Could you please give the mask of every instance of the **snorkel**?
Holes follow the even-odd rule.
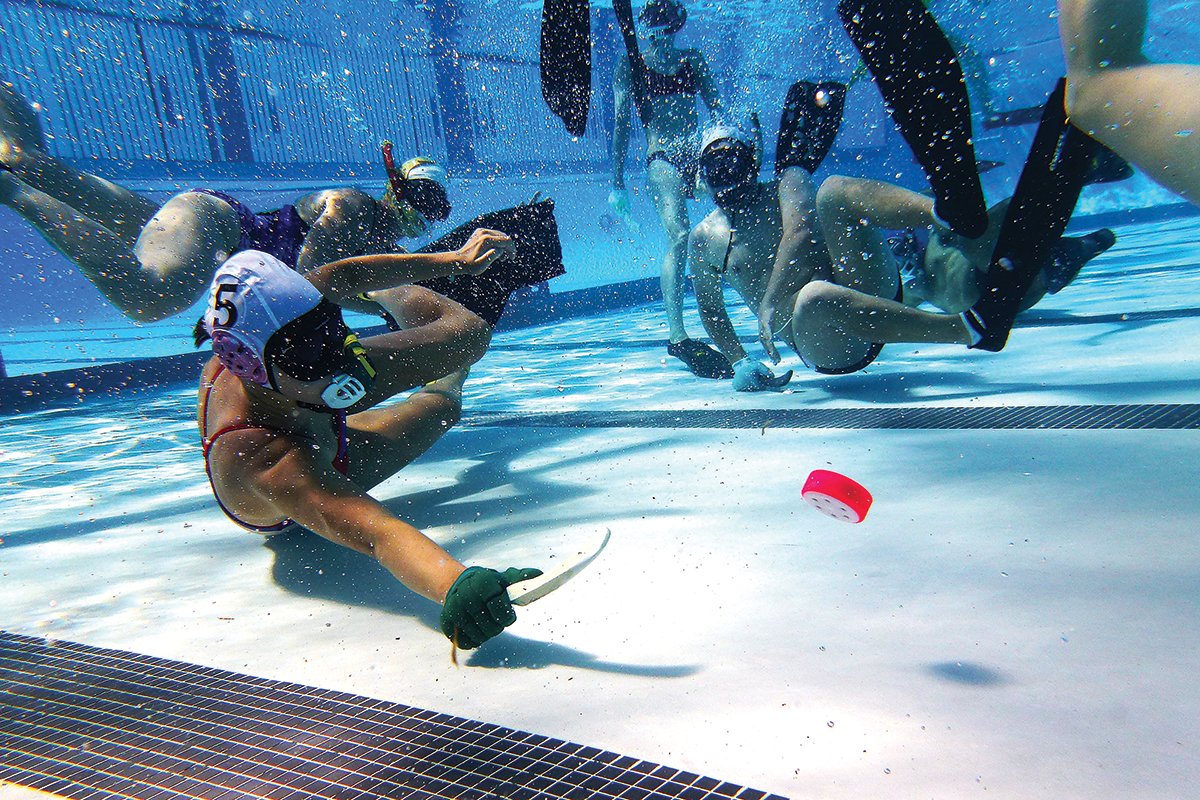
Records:
[[[395,162],[392,142],[384,140],[381,147],[390,193],[394,201],[393,206],[407,230],[417,230],[411,236],[418,236],[426,230],[430,222],[441,222],[449,216],[451,208],[445,186],[446,172],[434,159],[420,156],[410,159],[398,168]]]
[[[656,46],[669,44],[671,40],[682,28],[687,20],[687,10],[679,0],[651,0],[641,10],[638,19],[647,30],[647,39]]]

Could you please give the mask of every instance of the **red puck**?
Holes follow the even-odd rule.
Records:
[[[860,484],[846,476],[832,471],[819,469],[811,472],[802,489],[802,497],[806,502],[817,510],[833,518],[853,523],[859,523],[864,520],[873,501],[871,494]]]

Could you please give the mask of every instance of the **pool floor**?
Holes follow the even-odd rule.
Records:
[[[1191,791],[1200,741],[1200,545],[1199,436],[1191,414],[1200,384],[1199,219],[1118,228],[1119,241],[1070,287],[1026,315],[1003,354],[989,355],[951,346],[889,346],[866,372],[838,379],[802,373],[783,394],[736,394],[727,383],[696,380],[666,356],[660,306],[503,333],[468,381],[465,420],[422,459],[377,489],[377,496],[469,564],[549,566],[607,527],[614,535],[605,555],[572,583],[524,610],[509,631],[453,665],[432,605],[401,588],[378,565],[306,533],[263,540],[238,529],[216,509],[205,481],[194,426],[194,389],[172,389],[139,401],[107,401],[10,417],[0,429],[4,542],[0,549],[8,631],[116,648],[389,700],[580,742],[793,797],[1175,798]],[[815,467],[841,471],[868,487],[876,500],[865,522],[854,526],[822,516],[800,501],[800,486]],[[960,409],[914,427],[881,421],[879,410]],[[844,409],[843,427],[811,427],[805,410]],[[1079,407],[1082,421],[1061,427],[1036,421],[1066,406]],[[997,407],[1031,407],[1015,424],[993,422]],[[1180,424],[1158,424],[1169,405],[1184,415]],[[737,313],[740,332],[754,334],[749,312]]]

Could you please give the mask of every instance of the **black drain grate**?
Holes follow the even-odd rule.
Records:
[[[665,411],[656,410],[595,412],[581,411],[517,414],[500,412],[467,414],[463,423],[478,427],[649,428],[752,428],[915,429],[1200,429],[1200,404],[1120,404],[1111,405],[1020,406],[1006,407],[881,407],[801,409],[695,410]]]
[[[380,700],[255,677],[121,651],[0,632],[0,779],[80,800],[250,800],[274,800],[410,798],[620,800],[782,800],[779,796],[583,745]]]

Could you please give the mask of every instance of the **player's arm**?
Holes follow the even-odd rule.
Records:
[[[400,519],[330,466],[322,464],[302,446],[290,446],[284,454],[252,478],[251,487],[279,516],[288,518],[329,540],[372,557],[385,567],[405,586],[428,599],[441,603],[450,587],[465,567],[416,528]]]
[[[815,207],[816,190],[811,179],[803,169],[794,167],[785,171],[778,186],[782,223],[782,235],[762,301],[757,311],[760,327],[760,339],[771,358],[777,363],[780,358],[772,340],[775,333],[773,320],[776,310],[809,281],[820,264],[829,262],[819,230]]]
[[[304,275],[321,293],[336,303],[351,302],[361,294],[389,289],[430,279],[461,274],[481,274],[496,260],[511,252],[515,246],[509,236],[497,231],[481,229],[475,231],[463,247],[455,251],[442,253],[390,253],[346,258],[327,263]]]
[[[693,51],[690,57],[697,79],[699,93],[709,110],[711,115],[715,117],[720,115],[722,108],[719,93],[710,69],[704,56],[698,51]]]
[[[689,259],[700,317],[705,330],[724,356],[733,364],[746,357],[746,353],[739,340],[726,309],[722,283],[712,244],[712,235],[705,222],[701,222],[689,235]]]

